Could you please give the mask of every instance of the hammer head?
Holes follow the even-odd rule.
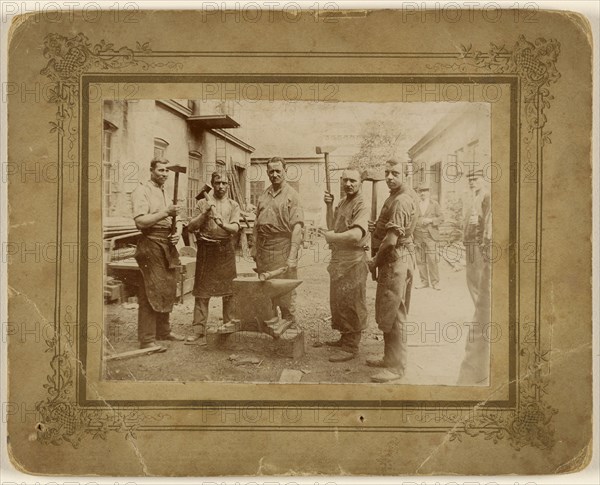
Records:
[[[374,182],[383,181],[385,178],[383,171],[380,169],[376,169],[370,168],[372,169],[367,169],[363,171],[361,175],[361,179],[364,181],[369,181]]]
[[[212,189],[211,185],[205,184],[200,191],[195,197],[196,200],[200,200],[201,199],[206,198],[207,195]]]
[[[167,166],[167,169],[176,173],[186,173],[187,171],[187,167],[177,164],[173,164],[175,165],[171,165]]]
[[[322,154],[329,153],[333,152],[336,148],[335,146],[317,146],[316,149],[316,154]]]

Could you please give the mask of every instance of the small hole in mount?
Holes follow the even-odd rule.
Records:
[[[362,422],[360,423],[364,422],[364,417],[361,415],[359,418],[359,420]]]

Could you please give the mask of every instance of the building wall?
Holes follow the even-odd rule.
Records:
[[[178,164],[188,168],[190,151],[197,151],[202,155],[201,178],[203,183],[210,182],[210,175],[215,169],[215,161],[220,158],[226,162],[228,171],[235,165],[248,169],[250,165],[250,153],[227,140],[218,137],[210,132],[193,133],[188,126],[184,115],[177,113],[154,100],[106,102],[104,108],[104,119],[111,124],[111,153],[112,169],[103,177],[112,179],[113,193],[110,198],[110,205],[104,208],[104,217],[131,218],[131,193],[140,182],[150,179],[150,162],[154,156],[155,139],[159,138],[169,143],[163,155],[173,164]],[[182,172],[179,176],[178,202],[186,207],[188,195],[188,176]],[[165,185],[165,190],[169,198],[173,197],[175,173],[171,173]],[[241,188],[246,200],[249,200],[249,178],[243,175]],[[103,166],[102,161],[98,161],[99,170]],[[244,175],[243,169],[239,174]]]
[[[491,141],[490,137],[491,129],[489,112],[487,107],[478,105],[468,106],[466,111],[452,120],[442,120],[443,129],[432,136],[434,129],[423,137],[409,152],[414,167],[413,186],[418,187],[422,182],[430,186],[432,199],[439,200],[448,218],[457,218],[457,214],[461,214],[464,203],[471,195],[466,175],[472,168],[483,169],[489,168],[491,161]],[[440,171],[435,171],[435,165],[439,163]],[[429,141],[424,145],[418,146],[424,141]]]

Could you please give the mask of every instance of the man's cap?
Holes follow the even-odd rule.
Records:
[[[467,174],[467,178],[470,179],[478,178],[483,177],[483,170],[481,169],[477,170],[470,170]]]
[[[417,192],[422,192],[431,190],[427,184],[422,184],[417,187]]]

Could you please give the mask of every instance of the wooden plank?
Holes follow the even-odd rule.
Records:
[[[156,346],[151,347],[143,349],[138,349],[108,356],[104,357],[106,361],[119,360],[138,356],[145,355],[149,355],[154,353],[158,353],[166,351],[166,348],[161,346],[156,345]]]

